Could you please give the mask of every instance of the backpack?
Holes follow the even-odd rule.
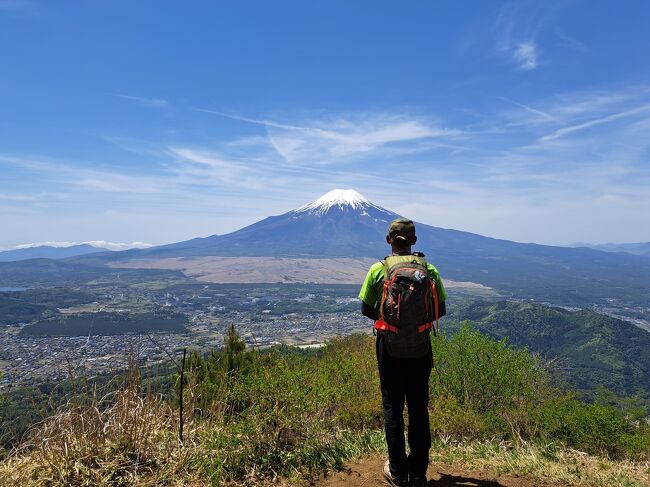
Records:
[[[398,358],[411,358],[423,356],[428,352],[430,346],[429,331],[433,328],[435,336],[437,332],[438,310],[438,300],[435,282],[429,277],[426,260],[421,252],[407,255],[392,255],[384,258],[384,285],[379,310],[380,319],[375,323],[376,330],[382,330],[389,355]],[[435,318],[436,327],[432,327]]]

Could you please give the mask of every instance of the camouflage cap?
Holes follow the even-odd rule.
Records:
[[[403,240],[407,240],[411,241],[415,235],[415,227],[413,221],[405,218],[397,218],[390,223],[389,228],[388,234],[391,239]]]

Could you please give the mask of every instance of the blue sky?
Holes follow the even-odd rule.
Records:
[[[650,241],[650,3],[643,1],[385,1],[89,2],[0,0],[0,249],[32,242],[91,241],[166,243],[228,231],[305,204],[333,188],[354,188],[379,205],[426,223],[520,241],[547,243]]]

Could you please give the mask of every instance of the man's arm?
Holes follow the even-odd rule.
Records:
[[[383,264],[379,262],[370,267],[364,281],[358,296],[361,302],[361,313],[365,316],[375,321],[380,318],[378,311],[375,307],[378,300],[377,291],[378,280],[381,278],[383,271]]]
[[[371,319],[376,321],[379,317],[378,310],[374,307],[369,306],[369,305],[362,301],[361,304],[361,313],[365,316]]]
[[[429,273],[429,277],[435,282],[436,286],[436,291],[438,295],[438,317],[442,317],[446,315],[446,302],[447,294],[439,274],[436,268],[431,264],[427,262],[427,269]]]

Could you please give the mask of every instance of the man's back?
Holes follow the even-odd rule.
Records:
[[[429,427],[428,404],[428,384],[433,361],[429,335],[432,320],[446,314],[446,293],[437,269],[425,260],[423,254],[412,254],[411,247],[417,239],[413,222],[405,219],[398,219],[391,222],[386,240],[391,246],[392,254],[383,261],[372,265],[367,274],[359,294],[362,304],[362,313],[375,321],[375,329],[377,334],[376,349],[384,414],[384,422],[389,458],[384,468],[384,476],[391,485],[398,486],[408,485],[417,486],[424,485],[431,439]],[[408,440],[411,454],[406,455],[403,414],[405,401],[408,405],[409,415]],[[402,299],[406,299],[417,298],[422,300],[422,306],[409,304],[407,315],[402,315]]]

